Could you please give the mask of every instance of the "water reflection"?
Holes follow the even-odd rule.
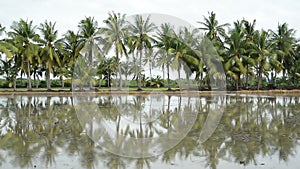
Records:
[[[0,168],[110,168],[164,168],[172,166],[172,168],[182,168],[185,163],[191,168],[195,164],[210,168],[223,168],[228,165],[232,168],[238,168],[242,165],[254,168],[258,165],[268,167],[275,164],[275,168],[287,163],[291,169],[300,164],[292,160],[298,156],[300,125],[300,109],[299,96],[268,96],[262,97],[247,95],[226,95],[222,96],[202,96],[201,98],[173,96],[99,96],[91,98],[100,111],[90,111],[89,106],[83,107],[89,115],[78,118],[88,118],[83,121],[88,122],[85,126],[78,120],[75,108],[78,102],[72,97],[46,97],[22,96],[0,97]],[[139,150],[138,145],[130,145],[129,138],[155,138],[154,142],[149,142],[142,145],[144,150],[151,152],[156,149],[154,144],[168,132],[173,132],[177,129],[184,129],[185,124],[193,122],[190,130],[177,145],[160,155],[149,158],[127,158],[118,156],[111,153],[101,144],[105,144],[115,149],[125,148]],[[206,136],[202,130],[205,126],[208,118],[214,119],[220,118],[219,124],[212,135]],[[98,124],[105,121],[106,129],[112,130],[118,135],[112,135],[110,131],[101,129]],[[196,114],[195,118],[191,121],[190,116],[185,117],[186,114]],[[165,147],[169,146],[168,142],[163,142],[158,146]],[[224,113],[220,115],[220,107],[215,105],[221,105]],[[97,143],[91,136],[102,141]],[[207,137],[205,142],[200,140]]]
[[[188,133],[194,124],[197,114],[195,110],[196,100],[195,98],[183,98],[176,96],[171,97],[159,94],[154,95],[136,96],[127,96],[108,97],[109,101],[108,105],[105,97],[91,96],[81,96],[75,98],[75,109],[79,120],[90,138],[111,153],[122,156],[133,158],[150,157],[161,154],[178,144]]]

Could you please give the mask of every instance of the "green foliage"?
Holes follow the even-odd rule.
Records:
[[[40,78],[45,75],[47,89],[63,85],[60,80],[54,80],[49,77],[64,79],[68,78],[81,85],[89,85],[89,87],[118,85],[119,87],[124,86],[123,82],[142,90],[141,86],[154,87],[178,87],[174,80],[170,80],[170,73],[176,71],[179,79],[189,81],[192,76],[195,84],[200,88],[210,88],[222,79],[226,79],[227,87],[237,90],[244,88],[291,87],[299,87],[300,73],[300,48],[295,36],[295,30],[288,27],[288,23],[278,24],[277,30],[257,30],[255,26],[256,20],[250,22],[244,19],[235,21],[231,27],[228,23],[220,24],[214,12],[209,12],[203,21],[197,22],[201,25],[199,29],[191,29],[184,26],[177,30],[169,23],[163,23],[157,26],[153,23],[150,16],[144,17],[138,14],[131,23],[127,21],[124,14],[110,12],[102,27],[98,27],[98,22],[92,17],[86,17],[78,23],[78,33],[68,29],[62,38],[58,37],[58,32],[55,28],[55,22],[46,21],[38,27],[31,21],[21,19],[17,22],[13,22],[9,30],[0,25],[0,32],[5,38],[0,40],[1,69],[0,73],[8,81],[0,83],[2,87],[11,87],[16,80],[17,87],[22,87],[26,84],[29,91],[33,86],[44,87],[44,82],[30,79]],[[163,69],[163,77],[152,77],[152,71],[155,67]],[[21,74],[27,77],[24,83],[17,80]],[[145,71],[149,71],[151,77],[144,77]],[[74,65],[82,59],[85,64]],[[67,82],[65,86],[69,86],[72,82]],[[204,34],[200,34],[199,30],[203,30]],[[183,71],[185,77],[181,77]],[[271,79],[270,82],[263,79]],[[122,79],[125,75],[126,80]],[[149,69],[144,67],[148,65]],[[125,81],[132,78],[133,80]]]

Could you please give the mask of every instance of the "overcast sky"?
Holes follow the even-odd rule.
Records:
[[[294,28],[297,32],[297,36],[300,35],[300,1],[294,0],[250,0],[246,1],[240,0],[157,0],[74,0],[0,0],[0,23],[7,28],[11,25],[12,21],[17,21],[21,18],[26,19],[33,20],[35,24],[39,24],[45,20],[56,21],[60,34],[65,33],[67,29],[77,30],[78,22],[86,16],[94,16],[101,26],[103,20],[107,18],[108,12],[112,11],[124,13],[128,16],[136,14],[147,13],[159,13],[166,14],[181,18],[196,27],[200,26],[196,21],[203,21],[203,16],[207,16],[208,11],[213,11],[215,12],[220,23],[228,23],[232,24],[235,20],[244,18],[250,21],[257,19],[257,30],[262,28],[267,29],[276,29],[278,23],[288,22],[290,28]]]

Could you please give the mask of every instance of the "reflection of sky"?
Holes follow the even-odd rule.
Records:
[[[279,161],[279,155],[277,150],[275,154],[268,155],[264,157],[259,154],[256,154],[256,161],[257,165],[253,164],[250,164],[246,166],[241,165],[234,161],[232,154],[227,154],[221,159],[219,159],[218,168],[222,169],[225,168],[230,168],[234,169],[245,168],[253,169],[260,168],[270,168],[279,169],[284,168],[293,169],[297,169],[299,165],[300,154],[298,153],[300,149],[300,146],[295,146],[293,150],[296,154],[294,156],[288,155],[288,162]],[[170,163],[166,163],[162,162],[162,156],[158,156],[158,159],[150,163],[151,169],[164,168],[178,169],[187,168],[193,169],[204,168],[206,163],[207,163],[206,158],[204,152],[200,152],[201,155],[197,156],[195,155],[191,155],[187,158],[176,156],[176,158],[171,160]],[[55,155],[55,163],[48,168],[83,168],[81,163],[86,163],[82,159],[81,154],[69,154],[65,151],[59,148],[58,147],[58,151]],[[10,154],[11,155],[6,154],[9,153],[1,147],[0,154],[5,158],[5,162],[2,163],[1,168],[18,168],[19,164],[15,162],[15,156]],[[38,166],[35,168],[45,168],[45,163],[42,162],[43,158],[42,154],[46,152],[41,152],[32,158],[32,164]],[[96,157],[97,164],[97,168],[108,168],[105,164],[109,162],[101,156]],[[285,98],[289,99],[289,96],[278,96],[276,100],[277,106],[286,106],[287,110],[289,108],[287,102],[283,102]],[[171,104],[171,109],[175,109],[178,105],[178,97],[172,96]],[[134,168],[136,163],[128,162],[126,158],[121,158],[126,164],[127,168]],[[253,95],[249,95],[249,100],[248,101],[252,100],[254,105],[258,104],[257,100],[257,96]],[[0,104],[6,105],[6,97],[0,97]],[[19,103],[20,99],[25,103],[28,99],[25,97],[17,97]],[[43,102],[46,100],[46,97],[37,97],[36,100]],[[51,97],[51,102],[58,101],[60,97]],[[260,107],[264,116],[269,114],[265,111],[264,107]],[[195,104],[196,98],[192,98],[190,103]],[[14,119],[16,118],[13,112],[11,112],[10,117]],[[188,101],[183,97],[182,102],[183,105]],[[145,105],[149,105],[151,101],[146,99]],[[244,102],[246,101],[245,96],[241,98],[237,97]],[[21,162],[26,157],[17,157]],[[201,98],[201,102],[204,104],[206,99]],[[270,97],[262,97],[263,101],[266,99],[270,99]],[[2,112],[2,108],[5,106],[0,106],[0,115]],[[194,148],[193,152],[199,153],[199,151]],[[279,115],[283,112],[279,111],[276,111]],[[1,131],[6,130],[5,125]],[[292,99],[291,102],[293,104],[296,102]],[[129,96],[130,100],[135,96]],[[234,102],[236,100],[234,98],[230,101]],[[290,109],[289,110],[294,112],[296,110]],[[149,110],[149,108],[145,108],[145,110]],[[116,126],[112,126],[114,130]],[[158,105],[164,105],[163,103]],[[2,123],[4,119],[0,122]],[[65,100],[66,98],[62,99]]]
[[[165,133],[169,131],[161,126],[160,117],[164,111],[165,114],[167,114],[168,104],[168,96],[164,95],[154,96],[156,97],[150,97],[154,95],[150,95],[149,97],[146,97],[145,102],[141,101],[143,109],[138,110],[134,105],[135,96],[125,96],[121,97],[121,101],[118,102],[118,110],[121,115],[120,128],[121,131],[125,131],[128,126],[130,126],[130,131],[136,131],[140,129],[140,119],[144,130],[150,130],[149,126],[150,122],[156,130],[162,133]],[[170,114],[175,113],[180,117],[183,118],[182,114],[190,112],[184,112],[184,107],[187,106],[188,101],[188,97],[182,97],[181,104],[181,111],[176,112],[179,108],[179,97],[175,96],[172,96],[170,102]],[[107,130],[111,137],[115,137],[114,133],[117,125],[117,121],[113,121],[108,119],[102,122],[107,126]],[[195,105],[198,98],[190,98],[190,105]],[[121,105],[125,104],[130,105],[128,109],[124,109]],[[179,129],[175,127],[171,130],[180,131],[184,129]],[[158,136],[155,131],[153,138]]]
[[[294,156],[289,158],[288,164],[283,161],[279,161],[278,157],[279,157],[278,153],[277,153],[270,157],[263,157],[259,154],[256,158],[257,165],[253,164],[250,164],[246,166],[241,165],[238,163],[224,159],[219,159],[217,167],[219,169],[242,169],[240,168],[255,169],[259,168],[266,169],[281,169],[285,168],[290,169],[298,169],[299,165],[300,153],[298,153]],[[175,159],[171,159],[170,163],[162,162],[162,156],[158,156],[156,160],[152,160],[150,163],[150,169],[160,169],[164,168],[173,169],[181,169],[185,168],[192,169],[204,169],[207,162],[205,157],[198,156],[192,155],[187,158],[179,157],[181,156],[176,155]],[[82,158],[80,154],[69,154],[64,151],[59,151],[55,157],[55,162],[47,168],[64,168],[69,169],[74,168],[75,169],[86,168],[81,164],[87,164],[87,161],[82,161]],[[2,163],[1,168],[5,168],[9,169],[13,168],[15,169],[20,168],[10,156],[6,156],[5,163]],[[107,163],[109,163],[109,159],[102,158],[98,155],[96,158],[96,168],[108,169]],[[36,168],[46,168],[42,158],[41,154],[33,158],[32,159],[32,165],[36,165]],[[127,169],[136,168],[136,159],[128,159],[134,162],[129,162],[127,158],[119,158],[123,160],[126,164]],[[7,151],[0,150],[0,154],[5,155]],[[298,151],[300,147],[298,145],[297,149]],[[100,150],[96,152],[101,152]]]

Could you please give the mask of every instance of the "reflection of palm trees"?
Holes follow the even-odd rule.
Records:
[[[0,138],[1,143],[0,148],[5,147],[15,159],[16,163],[13,164],[25,168],[29,166],[33,166],[32,158],[40,156],[46,166],[52,166],[55,162],[55,157],[57,154],[57,148],[65,146],[61,139],[65,137],[67,138],[70,133],[66,124],[76,119],[76,114],[72,117],[65,111],[71,108],[60,108],[60,103],[56,101],[55,106],[49,97],[43,101],[39,98],[35,97],[17,97],[7,98],[7,105],[5,109],[8,113],[4,119],[10,120],[1,127],[8,127],[11,129],[4,135],[6,136]],[[75,126],[79,126],[79,131],[81,128],[76,121],[72,127],[75,133],[80,133]],[[1,110],[2,119],[4,115]],[[19,98],[22,102],[18,102]],[[6,118],[11,117],[12,119]]]
[[[246,165],[259,164],[256,156],[272,156],[279,154],[278,160],[286,161],[294,154],[297,146],[300,117],[298,113],[300,105],[299,100],[294,97],[254,97],[237,95],[235,96],[213,96],[203,97],[199,100],[182,97],[181,102],[179,98],[174,96],[153,97],[151,101],[149,96],[130,96],[126,97],[120,96],[101,96],[97,98],[102,120],[114,122],[118,136],[106,134],[106,142],[120,151],[122,151],[123,146],[133,147],[129,145],[128,138],[151,138],[160,137],[168,129],[178,127],[176,122],[186,114],[180,114],[179,111],[185,112],[196,111],[197,115],[196,121],[186,137],[174,147],[163,154],[161,159],[165,163],[170,163],[180,157],[183,161],[193,156],[200,156],[205,158],[207,167],[217,168],[221,158]],[[151,168],[151,164],[161,158],[146,158],[135,159],[125,158],[103,151],[83,132],[87,132],[78,122],[74,108],[68,105],[72,100],[68,98],[46,97],[36,97],[14,96],[9,98],[4,102],[0,102],[1,133],[0,140],[0,149],[7,153],[8,158],[4,160],[4,154],[0,155],[0,165],[11,159],[15,161],[15,167],[33,167],[33,158],[40,158],[43,164],[48,167],[55,166],[55,161],[63,151],[72,158],[76,154],[80,155],[80,161],[83,168],[95,168],[99,165],[97,161],[102,160],[107,168],[127,168],[128,164],[134,165],[138,168]],[[199,142],[199,135],[210,112],[217,108],[209,105],[214,101],[225,104],[224,115],[215,131],[207,141],[201,144]],[[154,149],[153,142],[144,141],[134,145],[135,149],[143,147],[144,154]],[[130,118],[137,126],[125,125],[124,120]],[[167,103],[162,109],[155,109],[156,102]],[[125,104],[120,107],[127,109],[120,114],[118,105]],[[145,114],[145,110],[154,112],[152,114]],[[159,145],[168,147],[168,143],[164,143]],[[161,113],[155,120],[156,113]]]

